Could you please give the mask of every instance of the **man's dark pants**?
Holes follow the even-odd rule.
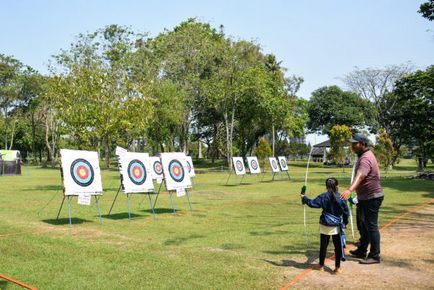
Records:
[[[366,200],[359,200],[358,209],[360,212],[360,232],[361,236],[360,241],[360,245],[358,251],[365,254],[370,243],[370,251],[368,256],[377,260],[380,260],[380,233],[378,227],[378,216],[380,207],[385,196],[377,198]]]

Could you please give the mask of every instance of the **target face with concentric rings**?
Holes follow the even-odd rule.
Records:
[[[277,165],[276,160],[272,160],[272,165],[273,169],[277,169]]]
[[[187,165],[188,173],[191,173],[192,168],[190,162],[188,161],[186,161]]]
[[[243,165],[241,161],[237,160],[236,163],[236,167],[238,171],[242,171],[243,169]]]
[[[287,167],[286,163],[284,159],[280,159],[280,162],[281,166],[283,169]]]
[[[141,161],[137,159],[132,159],[128,165],[127,170],[128,176],[131,181],[132,182],[137,185],[141,185],[145,182],[147,177],[146,170],[145,166],[144,165]]]
[[[161,175],[163,174],[163,170],[162,165],[160,161],[156,161],[153,163],[153,167],[154,171],[157,175]]]
[[[184,180],[185,174],[184,169],[181,163],[181,162],[176,159],[171,160],[168,167],[169,174],[174,181],[178,182],[182,182],[183,178]]]
[[[70,170],[71,176],[74,182],[80,186],[85,187],[89,186],[93,182],[94,178],[94,171],[89,161],[88,161],[84,159],[80,158],[75,160],[71,163]]]
[[[257,170],[258,168],[258,164],[256,160],[251,160],[251,165],[252,169]]]

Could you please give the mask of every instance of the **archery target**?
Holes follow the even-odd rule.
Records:
[[[243,175],[247,172],[245,172],[245,168],[244,163],[242,157],[233,157],[232,160],[236,175]]]
[[[151,171],[152,179],[163,179],[164,175],[163,174],[163,167],[160,158],[156,156],[152,157],[150,157]]]
[[[187,171],[190,176],[191,177],[195,177],[195,172],[193,164],[192,157],[190,156],[186,156],[187,170]]]
[[[270,166],[272,170],[272,172],[280,172],[280,171],[277,161],[275,157],[269,157]]]
[[[185,172],[183,167],[180,161],[176,159],[174,159],[170,161],[168,168],[168,172],[170,176],[174,181],[178,182],[182,182],[185,176]]]
[[[134,159],[129,163],[127,171],[128,172],[128,176],[133,183],[137,185],[139,185],[143,184],[146,180],[147,174],[146,175],[146,170],[144,165],[140,160]]]
[[[249,156],[251,157],[247,157],[247,160],[249,168],[251,174],[256,174],[261,173],[261,172],[258,161],[257,157],[253,156]]]
[[[61,166],[63,174],[64,192],[65,195],[99,195],[103,193],[99,164],[99,160],[97,152],[91,151],[60,149],[61,159]]]
[[[139,193],[154,192],[154,185],[152,181],[151,174],[149,158],[149,154],[147,153],[126,152],[119,156],[120,165],[119,168],[121,176],[122,188],[125,193]]]
[[[191,187],[191,179],[189,175],[186,170],[187,166],[187,162],[185,154],[181,153],[161,153],[161,160],[163,167],[163,172],[167,190],[175,190],[179,188],[187,188]]]
[[[70,173],[72,178],[74,182],[80,186],[85,187],[89,186],[93,182],[94,176],[94,172],[92,167],[90,163],[86,159],[78,158],[73,161],[70,167]]]
[[[282,171],[288,171],[287,162],[286,158],[283,156],[278,156],[279,163]]]

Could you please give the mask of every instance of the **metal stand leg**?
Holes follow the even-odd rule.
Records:
[[[276,174],[277,173],[273,172],[272,179],[273,182],[274,180]]]
[[[230,177],[232,173],[232,171],[230,171],[230,172],[225,185],[227,185]]]
[[[131,204],[130,197],[131,199],[131,194],[127,194],[127,200],[128,214],[129,222],[131,219],[131,206],[130,202]]]
[[[152,207],[155,208],[155,206],[157,202],[161,188],[163,183],[161,183],[157,192],[157,194],[156,198]]]
[[[102,224],[101,209],[100,211],[99,200],[99,196],[98,198],[95,194],[96,205],[98,212],[100,223],[101,224]]]
[[[151,208],[154,218],[155,218],[155,213],[151,197],[150,193],[147,193],[149,200],[149,201]]]
[[[115,202],[117,198],[121,188],[121,185],[120,185],[115,197],[112,204],[110,209],[108,215],[110,215]]]
[[[173,200],[172,193],[173,192],[169,191],[169,195],[173,211],[173,213],[176,213],[176,209],[175,211]]]
[[[58,216],[57,214],[56,220],[58,220],[59,216],[63,206],[65,198],[65,196],[63,196],[63,198],[60,208],[58,212]]]
[[[192,212],[192,206],[189,194],[188,190],[186,188],[185,192],[186,190],[186,194],[188,199],[190,209]]]
[[[72,226],[71,210],[71,202],[70,202],[72,197],[70,196],[68,196],[68,205],[69,221],[69,225]]]
[[[242,182],[244,178],[245,174],[243,174],[239,184],[242,184]]]
[[[288,178],[288,180],[290,180],[290,176],[288,171],[286,171]]]

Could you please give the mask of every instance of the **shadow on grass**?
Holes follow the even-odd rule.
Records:
[[[107,215],[102,215],[103,218],[115,220],[126,219],[128,219],[128,212],[122,212],[124,213],[119,213]],[[138,217],[142,216],[137,214],[132,213],[130,214],[131,218]]]
[[[8,285],[8,281],[0,281],[0,289],[2,290],[6,290]]]
[[[289,259],[283,259],[279,261],[274,261],[266,259],[262,260],[274,266],[283,267],[291,267],[301,269],[306,269],[311,267],[313,262],[318,258],[318,250],[312,250],[308,249],[310,250],[300,251],[269,251],[265,251],[265,253],[278,254],[289,254],[293,255],[298,254],[303,254],[307,257],[305,262],[301,262]]]
[[[69,224],[69,218],[61,218],[57,219],[48,219],[42,220],[42,222],[54,225],[62,225]],[[89,222],[94,222],[94,221],[78,218],[71,218],[72,224],[81,224]]]
[[[167,246],[172,245],[178,245],[183,244],[189,241],[190,240],[201,238],[203,238],[206,236],[196,234],[192,234],[186,237],[182,237],[166,240],[163,244]]]
[[[173,209],[171,208],[154,208],[155,214],[162,214],[169,213],[173,213]],[[147,213],[152,214],[152,209],[145,209],[140,211],[145,212]],[[176,210],[176,212],[180,212],[183,210]]]
[[[32,191],[32,192],[36,190],[39,191],[59,191],[61,194],[63,191],[63,186],[61,185],[46,185],[42,186],[34,186],[36,187],[22,189],[22,191]]]

